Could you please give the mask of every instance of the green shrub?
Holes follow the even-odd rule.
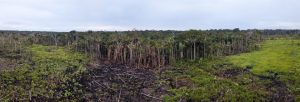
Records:
[[[68,51],[61,47],[55,47],[38,45],[34,45],[27,48],[26,51],[26,57],[23,58],[26,63],[19,66],[14,70],[1,72],[0,78],[1,87],[0,92],[8,95],[2,98],[6,100],[17,100],[21,101],[36,100],[45,100],[43,99],[52,100],[73,100],[80,99],[79,95],[83,94],[83,89],[80,83],[81,77],[85,70],[86,56],[82,54]]]

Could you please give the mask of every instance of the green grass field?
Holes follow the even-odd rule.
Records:
[[[259,75],[263,75],[270,71],[278,73],[279,77],[280,80],[284,82],[295,95],[297,101],[300,101],[300,40],[269,40],[265,42],[264,42],[261,49],[258,51],[251,52],[249,53],[245,53],[238,55],[230,56],[228,57],[228,61],[234,65],[237,66],[244,68],[247,66],[251,66],[253,67],[252,72]]]
[[[277,72],[285,72],[283,73],[298,71],[296,72],[300,72],[300,40],[269,40],[265,42],[264,42],[261,49],[258,51],[256,51],[248,53],[244,53],[239,55],[231,56],[228,57],[229,61],[235,65],[242,67],[251,66],[253,67],[253,72],[256,73],[262,73],[269,70]]]

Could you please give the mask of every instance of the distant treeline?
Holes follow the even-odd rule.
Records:
[[[244,30],[235,29],[231,30],[200,30],[178,31],[174,31],[170,30],[166,31],[153,31],[149,30],[143,31],[98,31],[76,32],[78,31],[62,32],[45,32],[23,31],[0,31],[0,49],[15,51],[21,54],[22,52],[20,49],[24,46],[34,44],[39,44],[57,46],[64,46],[75,51],[84,52],[90,56],[92,60],[99,62],[115,63],[126,64],[138,67],[159,67],[167,65],[176,61],[177,60],[194,60],[204,58],[209,58],[219,56],[223,56],[245,52],[257,49],[259,47],[259,43],[271,35],[285,35],[283,34],[293,35],[298,34],[300,30]]]

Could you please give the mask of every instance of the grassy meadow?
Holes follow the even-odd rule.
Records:
[[[248,66],[253,67],[252,72],[259,75],[260,74],[265,74],[268,72],[273,72],[278,73],[279,79],[280,80],[286,83],[290,90],[294,92],[296,95],[298,101],[300,101],[300,48],[300,40],[269,40],[264,43],[263,42],[262,48],[258,51],[231,56],[228,57],[229,61],[235,65],[240,67],[244,67]]]
[[[295,71],[300,72],[300,41],[298,40],[268,40],[262,44],[262,48],[258,51],[231,56],[228,57],[229,61],[238,66],[243,67],[249,66],[253,67],[253,72],[258,73],[262,73],[269,70],[277,72],[285,72],[285,73],[289,72],[293,72]]]

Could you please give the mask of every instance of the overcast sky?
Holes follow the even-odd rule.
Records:
[[[224,29],[233,28],[250,29],[254,28],[263,29],[300,29],[300,0],[0,0],[0,30],[32,30],[55,31],[63,31],[78,30],[82,31],[91,30],[131,30],[134,28],[140,30],[148,29],[149,30],[156,29],[156,30],[160,29],[164,30],[168,29],[173,30],[202,29]]]

